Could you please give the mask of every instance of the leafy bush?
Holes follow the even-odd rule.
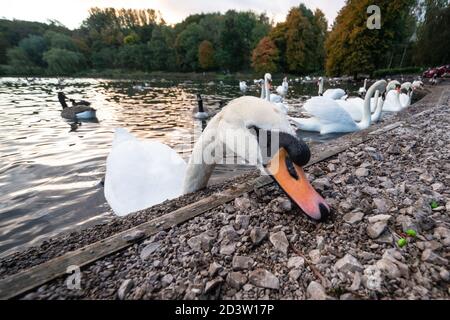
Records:
[[[48,73],[56,75],[69,75],[77,72],[85,68],[86,63],[83,55],[77,52],[72,51],[64,49],[57,48],[53,48],[48,51],[44,53],[43,59],[47,62],[48,66]]]

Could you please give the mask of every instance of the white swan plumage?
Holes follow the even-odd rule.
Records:
[[[282,85],[277,87],[276,90],[276,91],[280,96],[285,97],[287,95],[289,86],[288,83],[287,77],[284,77],[283,80]],[[280,102],[282,102],[281,100]]]
[[[314,97],[308,100],[303,107],[312,117],[310,118],[291,118],[296,126],[302,130],[311,131],[317,131],[323,134],[338,132],[351,132],[365,129],[369,127],[371,122],[370,104],[370,100],[373,95],[377,98],[379,94],[385,91],[387,81],[381,80],[371,86],[366,94],[364,102],[364,110],[362,118],[360,122],[355,122],[347,111],[339,105],[339,104],[336,100],[325,97]]]
[[[364,83],[362,88],[361,86],[358,91],[358,93],[360,96],[364,96],[366,94],[367,90],[367,83],[368,79],[366,79],[368,78],[364,79]]]
[[[246,82],[244,81],[240,81],[239,84],[240,90],[245,93],[246,92],[248,87],[247,86]]]
[[[321,96],[335,100],[340,99],[345,99],[346,94],[345,90],[341,89],[342,88],[328,89],[324,92],[323,91],[324,85],[324,81],[323,77],[320,77],[319,80],[318,84],[319,88],[318,95]]]
[[[255,165],[263,172],[270,174],[297,205],[311,218],[320,220],[329,216],[329,208],[321,196],[313,189],[301,168],[309,161],[310,151],[306,144],[296,137],[287,117],[272,103],[256,97],[245,96],[233,100],[211,119],[201,135],[194,145],[188,164],[172,149],[159,142],[143,141],[136,139],[124,129],[118,129],[107,161],[105,183],[105,196],[113,211],[119,215],[125,215],[140,209],[146,208],[165,200],[202,189],[206,186],[216,164],[223,160],[223,150],[230,150],[238,156]],[[270,137],[279,136],[278,146],[264,147],[267,142],[261,138],[264,132],[270,132]],[[273,151],[267,160],[262,151],[265,148]]]

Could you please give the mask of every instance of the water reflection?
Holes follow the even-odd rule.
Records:
[[[140,82],[127,80],[115,81],[110,80],[37,78],[32,81],[14,78],[0,78],[0,107],[2,112],[0,126],[0,256],[20,246],[35,244],[46,237],[111,219],[101,185],[105,170],[105,160],[111,146],[115,127],[125,127],[140,139],[156,139],[174,148],[187,160],[191,152],[194,134],[199,134],[205,129],[208,120],[194,120],[191,113],[196,104],[196,94],[200,93],[212,117],[231,99],[241,96],[237,82],[220,82],[167,80],[163,79]],[[97,121],[69,121],[61,118],[61,107],[57,98],[57,91],[62,91],[68,96],[77,100],[88,100],[97,111]],[[292,82],[287,101],[294,113],[302,105],[307,95],[316,94],[316,85],[302,85]],[[298,132],[301,136],[314,143],[332,138],[309,133]],[[247,94],[259,96],[259,88],[252,84]]]

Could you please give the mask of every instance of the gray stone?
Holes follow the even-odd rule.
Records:
[[[122,239],[128,242],[134,242],[138,240],[139,240],[145,236],[145,234],[143,231],[139,230],[134,230],[122,236]]]
[[[364,275],[362,278],[362,282],[365,286],[367,289],[372,290],[379,291],[381,290],[381,286],[383,282],[383,278],[381,270],[380,270],[377,266],[373,265],[368,267],[364,270]]]
[[[329,182],[328,178],[322,177],[324,178],[319,178],[314,180],[312,183],[313,187],[318,190],[321,191],[323,191],[327,189],[330,189],[331,187],[330,180]]]
[[[447,270],[443,268],[441,268],[440,273],[439,273],[442,280],[447,281],[445,282],[450,282],[450,272]]]
[[[351,293],[344,293],[346,294],[342,294],[339,298],[341,300],[359,300]]]
[[[351,212],[349,213],[348,213],[343,216],[343,220],[348,223],[351,224],[353,224],[359,222],[363,219],[364,214],[361,212]]]
[[[283,198],[281,198],[279,203],[280,205],[280,209],[285,212],[292,210],[292,204],[291,200]]]
[[[303,268],[305,262],[303,257],[297,256],[296,256],[289,258],[289,259],[287,263],[287,267],[290,269],[295,268],[300,269],[298,268]]]
[[[295,269],[290,270],[288,274],[289,278],[290,278],[295,281],[297,281],[300,276],[302,271],[298,269],[293,268]]]
[[[363,267],[356,258],[349,254],[346,254],[343,258],[339,259],[335,264],[335,268],[341,272],[354,272],[358,271],[362,272],[364,269]]]
[[[220,285],[223,281],[223,278],[219,277],[214,279],[210,281],[209,281],[205,284],[204,293],[207,294],[211,292],[216,290]]]
[[[421,257],[422,261],[428,262],[434,264],[444,265],[448,265],[448,259],[443,258],[435,253],[430,249],[425,249],[423,252]]]
[[[355,175],[359,177],[365,177],[369,175],[369,170],[366,168],[359,168],[355,170]]]
[[[383,221],[378,221],[380,222],[377,222],[368,226],[367,228],[367,232],[370,238],[375,239],[379,237],[386,229],[387,225],[387,223]]]
[[[368,222],[372,224],[378,222],[388,222],[392,216],[387,214],[379,214],[374,216],[368,217]]]
[[[250,273],[249,278],[250,283],[258,287],[266,288],[271,289],[278,290],[280,286],[279,279],[274,275],[272,273],[265,269],[256,269]]]
[[[153,242],[155,243],[151,243],[145,246],[141,252],[140,257],[143,261],[146,261],[154,252],[160,248],[160,243],[158,242]]]
[[[134,284],[133,280],[129,279],[127,279],[123,281],[119,288],[117,292],[117,295],[120,300],[124,300],[126,296],[131,290],[134,286]]]
[[[278,231],[280,232],[272,233],[270,235],[270,242],[272,243],[276,250],[286,255],[288,250],[289,244],[288,240],[284,232],[282,231]]]
[[[187,244],[195,251],[201,252],[208,251],[212,248],[215,238],[207,233],[208,232],[204,232],[200,234],[191,238],[187,241]]]
[[[232,266],[233,270],[237,271],[242,270],[250,269],[253,265],[254,261],[252,258],[244,256],[234,256],[232,262]]]
[[[216,262],[214,262],[210,264],[208,271],[209,276],[212,277],[213,277],[221,271],[223,270],[223,266]]]
[[[219,239],[218,237],[219,242],[223,241],[225,240],[229,242],[233,242],[237,240],[239,237],[239,235],[233,227],[232,225],[227,225],[223,227],[222,227],[219,232]]]
[[[389,212],[390,208],[391,207],[390,202],[388,199],[374,198],[373,200],[375,207],[380,214]]]
[[[308,286],[306,291],[308,299],[311,300],[326,300],[328,299],[328,295],[326,294],[325,290],[321,284],[315,281],[311,281]]]
[[[311,259],[311,262],[314,264],[318,264],[320,261],[321,255],[320,250],[316,249],[312,250],[308,254]]]
[[[231,255],[235,252],[236,248],[236,243],[229,243],[231,244],[226,244],[221,246],[220,250],[220,254],[225,255]]]
[[[359,272],[355,272],[352,284],[349,288],[350,291],[355,291],[359,290],[361,283],[361,273]]]
[[[235,207],[236,207],[240,210],[246,210],[251,208],[251,203],[250,199],[249,199],[245,197],[239,197],[241,198],[236,198],[234,202]]]
[[[400,278],[401,274],[401,273],[399,269],[395,263],[390,260],[383,258],[376,262],[376,267],[380,270],[381,270],[383,274],[392,279]]]
[[[163,287],[165,287],[169,285],[173,282],[174,278],[171,274],[168,274],[164,275],[161,279],[161,283]]]
[[[227,279],[226,279],[229,286],[238,290],[240,290],[242,286],[246,283],[248,279],[247,278],[243,273],[239,272],[232,272],[228,274]]]
[[[250,215],[237,215],[235,221],[236,223],[240,228],[244,229],[248,228],[250,221]]]
[[[265,229],[258,227],[254,228],[253,228],[250,233],[250,237],[253,243],[253,244],[257,245],[261,243],[267,236],[268,235],[268,231]]]

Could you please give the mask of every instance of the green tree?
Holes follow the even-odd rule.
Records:
[[[27,74],[25,73],[33,74],[36,70],[36,66],[23,49],[18,47],[14,47],[7,50],[7,57],[8,65],[13,68],[9,69],[15,74]]]
[[[272,40],[268,37],[263,37],[259,42],[257,46],[253,51],[252,56],[252,66],[256,73],[262,73],[268,72],[273,73],[277,71],[277,64],[279,57],[278,49]]]
[[[191,23],[177,37],[175,45],[176,50],[177,54],[177,63],[182,71],[195,71],[199,69],[198,56],[198,47],[200,43],[204,37],[204,30],[196,23]]]
[[[44,61],[48,64],[48,70],[51,74],[58,75],[71,75],[85,68],[85,61],[84,56],[80,53],[71,51],[66,49],[57,48],[53,48],[48,51],[44,53],[43,57]]]
[[[44,62],[42,58],[43,54],[47,48],[46,39],[42,36],[35,35],[31,35],[26,38],[22,39],[19,43],[18,47],[22,49],[33,63],[39,66],[45,66]]]
[[[418,36],[418,41],[415,50],[414,60],[418,65],[435,66],[450,62],[450,1],[446,0],[426,0],[424,3],[425,16],[423,22],[419,25]]]

